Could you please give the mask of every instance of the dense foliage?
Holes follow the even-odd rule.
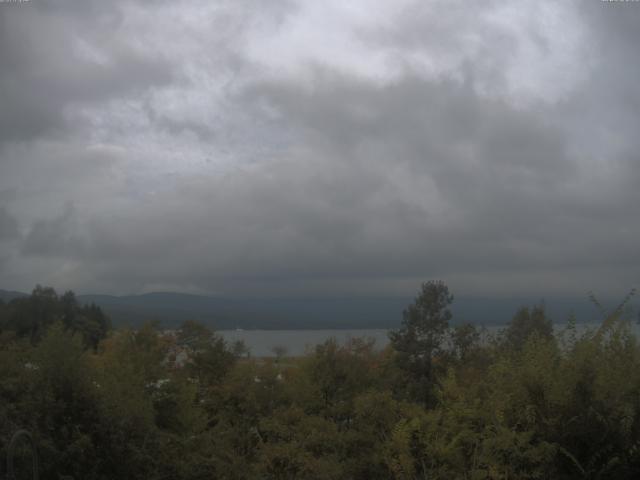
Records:
[[[34,432],[41,454],[42,479],[70,475],[77,479],[492,479],[631,479],[640,474],[640,347],[618,309],[597,330],[582,332],[573,324],[555,336],[542,306],[520,310],[502,334],[492,339],[470,325],[449,327],[451,296],[443,283],[428,282],[405,312],[401,328],[392,334],[390,346],[380,352],[366,339],[354,339],[344,346],[331,339],[300,358],[288,358],[284,349],[273,359],[250,358],[242,345],[231,346],[204,326],[188,321],[176,332],[164,332],[150,323],[137,330],[109,330],[107,319],[97,307],[78,306],[71,293],[58,297],[52,289],[36,288],[31,297],[0,304],[0,449],[5,449],[11,433],[22,427]]]

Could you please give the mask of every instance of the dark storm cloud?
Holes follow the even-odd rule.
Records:
[[[15,239],[19,236],[18,223],[17,221],[4,207],[0,206],[0,242]]]
[[[638,137],[634,132],[640,116],[633,58],[633,21],[596,5],[539,3],[545,21],[521,13],[507,2],[491,2],[468,9],[462,1],[409,5],[385,23],[385,14],[371,21],[366,5],[353,24],[325,23],[321,7],[285,4],[257,8],[250,3],[212,5],[196,1],[180,8],[166,1],[151,4],[58,2],[33,8],[0,12],[3,38],[0,57],[14,68],[0,71],[4,147],[0,146],[0,192],[26,234],[20,238],[14,222],[14,247],[4,247],[2,274],[19,282],[47,281],[65,287],[124,293],[157,288],[236,293],[411,293],[421,279],[444,277],[464,293],[537,292],[581,292],[602,287],[618,292],[636,283],[640,268]],[[323,51],[330,34],[343,34],[350,48]],[[549,25],[566,22],[562,38]],[[122,35],[108,40],[114,29]]]
[[[74,206],[68,205],[60,216],[49,219],[42,219],[35,222],[26,236],[22,245],[22,253],[28,256],[75,257],[82,256],[84,250],[82,241],[78,238],[76,217]]]
[[[623,2],[617,7],[607,2],[592,2],[584,5],[580,12],[585,21],[589,25],[594,50],[597,54],[596,67],[584,91],[576,92],[575,101],[587,103],[591,108],[583,109],[590,115],[585,119],[590,122],[585,127],[590,134],[597,134],[596,139],[605,144],[615,142],[615,154],[626,155],[636,161],[640,160],[639,152],[640,140],[636,134],[640,112],[640,91],[637,80],[640,76],[640,63],[636,61],[640,31],[637,27],[640,21],[640,8],[631,4]]]
[[[161,59],[144,56],[118,37],[118,31],[123,19],[118,10],[118,2],[34,2],[21,8],[5,4],[0,11],[0,103],[0,141],[21,141],[30,140],[49,132],[77,128],[64,114],[68,105],[105,101],[112,97],[138,93],[155,85],[167,83],[172,79],[171,66]],[[101,50],[100,57],[92,58],[91,51],[94,47]]]
[[[93,223],[93,258],[100,259],[102,274],[116,280],[118,274],[142,283],[149,277],[168,283],[195,283],[211,290],[222,288],[230,279],[290,284],[298,279],[354,279],[359,278],[441,276],[455,273],[533,271],[582,267],[596,269],[615,264],[638,265],[638,257],[633,241],[640,232],[625,216],[636,215],[624,202],[613,201],[599,211],[589,211],[590,183],[570,187],[579,171],[559,130],[547,122],[548,114],[518,111],[499,101],[483,100],[464,87],[445,82],[433,83],[412,78],[382,89],[326,73],[323,85],[312,91],[272,83],[253,88],[246,100],[251,105],[264,100],[286,117],[298,143],[286,157],[221,178],[215,175],[181,178],[176,187],[159,193],[136,211],[121,214],[116,223]]]

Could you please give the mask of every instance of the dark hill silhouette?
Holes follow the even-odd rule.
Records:
[[[28,294],[22,292],[3,290],[0,289],[0,300],[7,302],[15,298],[19,298],[28,296]]]
[[[186,319],[198,320],[217,329],[323,329],[395,328],[400,324],[403,309],[413,301],[413,297],[292,298],[241,298],[206,296],[171,292],[155,292],[141,295],[115,296],[94,294],[77,296],[80,303],[94,303],[102,308],[111,318],[115,325],[137,326],[149,320],[156,320],[168,328],[175,327]],[[539,303],[540,298],[505,298],[455,297],[452,307],[454,324],[468,322],[487,325],[501,325],[508,322],[519,307]],[[572,297],[561,297],[545,300],[548,315],[557,323],[564,323],[572,311],[580,322],[592,322],[601,320],[600,315],[586,296],[582,298]],[[0,290],[0,299],[6,301],[28,294],[19,292]],[[603,300],[605,306],[614,307],[617,302]],[[637,313],[639,303],[637,297],[634,302]]]

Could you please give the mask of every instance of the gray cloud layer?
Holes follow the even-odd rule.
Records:
[[[459,294],[531,294],[535,296],[583,292],[588,289],[618,294],[639,283],[640,259],[638,124],[640,113],[639,65],[635,61],[640,5],[599,2],[486,2],[471,8],[467,2],[403,2],[373,6],[369,2],[342,4],[223,2],[55,2],[0,5],[0,251],[0,272],[8,288],[28,288],[38,281],[81,291],[136,292],[161,289],[238,294],[412,294],[420,280],[444,277]]]

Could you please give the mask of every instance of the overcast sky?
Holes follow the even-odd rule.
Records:
[[[79,292],[130,293],[165,290],[231,295],[413,295],[423,279],[443,278],[458,295],[580,295],[588,290],[621,296],[640,283],[640,3],[582,1],[379,1],[221,1],[33,0],[20,3],[0,3],[0,288],[30,290],[37,282]]]

